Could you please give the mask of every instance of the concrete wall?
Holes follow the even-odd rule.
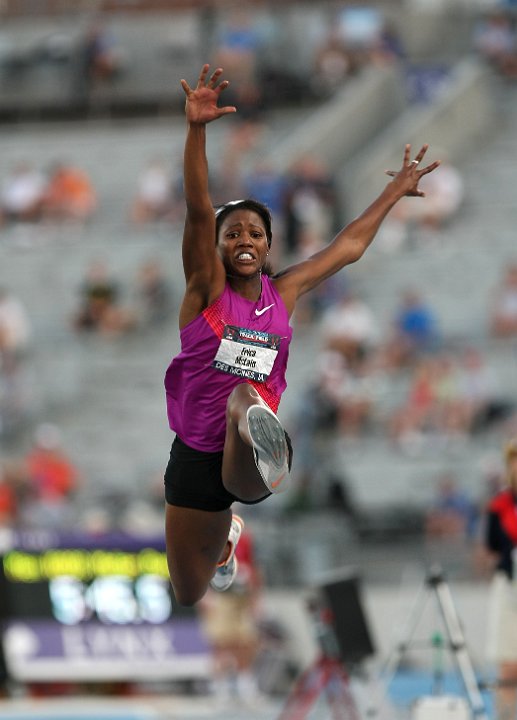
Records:
[[[425,143],[429,143],[430,149],[426,159],[430,161],[445,155],[451,162],[458,164],[476,142],[488,135],[497,123],[490,90],[491,73],[485,66],[472,59],[466,59],[455,68],[451,78],[451,84],[439,99],[432,104],[414,107],[406,111],[366,148],[362,148],[341,173],[340,180],[347,206],[354,215],[362,211],[384,187],[387,179],[383,171],[387,169],[398,169],[401,165],[404,146],[409,142],[415,150]]]
[[[124,72],[104,87],[95,89],[97,103],[170,103],[182,98],[177,78],[189,73],[202,62],[210,61],[224,12],[219,8],[212,13],[191,9],[141,14],[119,13],[105,18],[105,26],[112,31],[123,60]],[[91,18],[79,5],[75,12],[65,12],[53,17],[9,17],[5,18],[0,29],[0,108],[48,108],[57,103],[62,107],[78,101],[79,70],[77,66],[77,44]],[[325,37],[336,10],[333,3],[291,3],[280,6],[264,6],[255,10],[255,18],[265,44],[258,63],[303,78],[309,86],[315,51]],[[475,9],[458,8],[455,4],[444,7],[401,7],[398,2],[377,3],[400,37],[410,64],[438,58],[440,63],[451,63],[470,48]],[[61,62],[41,61],[46,51],[58,47],[64,52]],[[22,62],[15,74],[4,71],[3,62],[14,59]]]
[[[408,107],[406,98],[405,81],[400,67],[370,68],[346,86],[332,101],[309,115],[304,122],[297,126],[291,135],[271,150],[268,161],[279,169],[287,168],[299,155],[313,154],[324,160],[331,171],[336,174],[343,193],[343,204],[353,216],[361,212],[383,188],[387,179],[383,171],[400,167],[404,145],[409,142],[416,148],[426,142],[430,144],[429,159],[435,159],[444,154],[454,163],[460,162],[475,141],[487,135],[496,124],[490,87],[491,73],[486,67],[470,57],[457,65],[452,72],[449,85],[435,102]]]
[[[344,162],[394,120],[406,106],[405,90],[400,68],[393,66],[382,68],[374,67],[366,69],[360,76],[353,79],[330,101],[307,117],[282,144],[273,147],[268,159],[271,164],[280,170],[286,169],[299,155],[313,154],[324,160],[333,172],[339,172]]]

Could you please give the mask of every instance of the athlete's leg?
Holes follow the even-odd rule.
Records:
[[[289,487],[289,474],[292,450],[287,436],[279,420],[252,386],[247,383],[241,383],[234,388],[227,401],[226,432],[222,468],[222,478],[225,488],[236,497],[245,502],[259,501],[270,494],[282,492]]]
[[[175,596],[179,604],[188,606],[194,604],[203,597],[219,563],[225,560],[229,551],[228,537],[232,518],[232,509],[214,512],[176,506],[166,503],[165,529],[168,567],[171,581]]]
[[[223,456],[222,473],[223,483],[226,489],[241,500],[254,501],[262,498],[269,493],[255,463],[251,439],[248,428],[247,417],[248,408],[254,405],[267,406],[253,386],[247,383],[239,383],[228,397],[226,419],[227,424]]]

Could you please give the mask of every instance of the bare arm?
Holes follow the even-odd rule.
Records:
[[[185,294],[180,311],[180,327],[184,326],[200,313],[210,302],[212,297],[221,292],[224,285],[224,269],[216,252],[215,237],[215,216],[208,188],[208,165],[206,155],[206,124],[224,115],[235,111],[234,107],[218,107],[217,103],[221,92],[228,86],[228,80],[217,84],[223,69],[217,68],[206,82],[209,66],[204,64],[195,89],[191,88],[185,80],[180,81],[187,98],[185,108],[187,123],[187,133],[184,152],[184,191],[187,210],[184,229],[182,251],[184,271],[187,285]]]
[[[329,245],[306,260],[288,268],[277,276],[275,283],[289,311],[293,311],[297,298],[346,266],[357,261],[364,253],[373,240],[384,219],[393,206],[404,196],[424,197],[424,193],[418,189],[418,183],[421,177],[438,167],[439,160],[419,170],[418,165],[424,156],[428,146],[424,145],[413,161],[410,161],[411,146],[405,145],[403,166],[398,173],[388,172],[393,178],[373,203],[356,219],[339,232]]]

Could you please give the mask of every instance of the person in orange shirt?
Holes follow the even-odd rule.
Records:
[[[64,519],[70,506],[70,501],[79,484],[79,471],[61,447],[61,434],[57,427],[49,423],[43,423],[36,430],[34,446],[25,458],[25,462],[29,492],[32,499],[29,503],[30,508],[29,512],[30,522],[38,524],[45,524],[48,520],[51,524],[58,523]]]
[[[49,181],[46,188],[43,205],[45,217],[57,220],[68,220],[85,222],[91,218],[97,206],[97,200],[95,191],[86,173],[79,169],[63,163],[58,163],[52,168]]]
[[[13,490],[8,481],[7,475],[4,471],[4,469],[0,467],[0,527],[10,526],[13,522],[15,517],[16,507],[15,499]]]

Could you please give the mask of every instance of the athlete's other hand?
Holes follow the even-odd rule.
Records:
[[[426,175],[436,169],[440,164],[439,160],[435,161],[423,168],[419,169],[419,165],[428,149],[428,144],[423,145],[413,161],[410,160],[411,154],[411,147],[408,143],[405,147],[402,168],[398,171],[387,170],[386,174],[394,178],[392,182],[401,197],[406,196],[425,197],[425,193],[418,188],[418,184],[422,176]]]
[[[183,78],[181,84],[186,96],[185,113],[189,123],[206,124],[226,114],[236,112],[236,108],[232,106],[218,107],[218,102],[220,94],[229,84],[229,80],[218,81],[223,72],[223,68],[217,68],[207,80],[210,65],[205,64],[202,68],[196,87],[193,90]]]

